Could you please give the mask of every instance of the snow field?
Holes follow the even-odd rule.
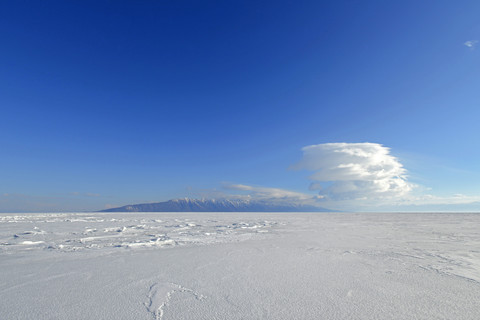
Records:
[[[69,214],[0,214],[0,319],[349,319],[480,319],[480,214],[406,214],[378,213],[372,214],[316,213],[111,213]]]

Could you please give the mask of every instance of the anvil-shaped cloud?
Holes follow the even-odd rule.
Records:
[[[308,178],[313,181],[310,189],[320,189],[319,193],[333,200],[362,199],[380,199],[402,197],[410,192],[413,185],[407,181],[406,172],[399,160],[390,154],[390,149],[380,144],[374,143],[328,143],[324,144],[312,145],[302,148],[303,158],[291,168],[298,170],[307,170],[315,172]]]

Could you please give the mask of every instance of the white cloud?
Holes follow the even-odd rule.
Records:
[[[477,40],[471,40],[464,42],[464,45],[468,47],[473,49],[477,45],[479,41]]]
[[[325,187],[320,190],[320,194],[324,195],[333,200],[345,200],[354,199],[359,200],[388,199],[397,198],[407,195],[414,185],[407,181],[406,172],[399,160],[390,154],[390,149],[380,144],[372,143],[328,143],[308,146],[302,148],[303,154],[302,160],[291,168],[293,169],[315,171],[308,179],[314,181],[314,188],[319,189],[317,182],[323,182]]]
[[[302,193],[278,188],[259,187],[240,184],[228,184],[223,187],[228,190],[241,191],[247,192],[246,197],[256,200],[264,201],[279,202],[285,202],[301,204],[314,204],[317,200],[322,198],[322,196]],[[237,197],[241,197],[243,195],[237,195]]]

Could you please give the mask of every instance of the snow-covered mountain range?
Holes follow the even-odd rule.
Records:
[[[153,203],[136,204],[102,210],[102,212],[323,212],[334,211],[324,208],[315,206],[290,203],[273,203],[264,201],[236,199],[193,199],[186,198],[182,199],[175,199],[163,202]]]

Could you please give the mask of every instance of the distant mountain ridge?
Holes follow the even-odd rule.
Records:
[[[310,205],[290,204],[276,204],[263,201],[231,199],[192,199],[187,198],[183,199],[175,199],[163,202],[127,205],[125,206],[103,210],[100,212],[324,212],[335,211],[324,208]]]

